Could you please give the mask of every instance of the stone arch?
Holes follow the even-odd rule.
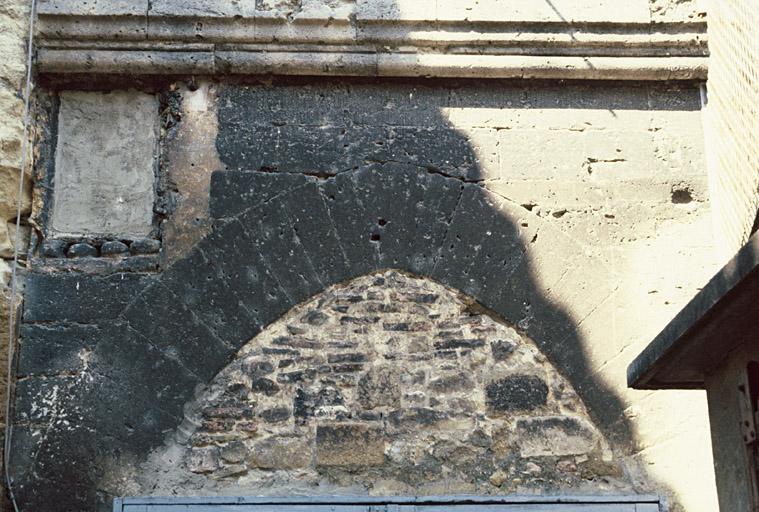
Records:
[[[214,174],[210,207],[215,220],[214,230],[187,256],[162,273],[120,316],[137,336],[144,338],[188,375],[186,380],[157,376],[152,390],[139,381],[137,393],[161,397],[156,407],[178,420],[182,418],[182,405],[192,399],[194,388],[185,384],[188,379],[204,386],[252,338],[295,306],[333,285],[388,267],[427,277],[466,294],[483,306],[526,332],[587,402],[593,415],[595,403],[612,422],[621,417],[617,405],[590,377],[574,323],[609,296],[611,279],[604,279],[603,265],[596,265],[596,280],[587,279],[588,258],[577,244],[522,207],[492,193],[479,184],[400,164],[373,165],[324,179],[304,174],[223,171]],[[574,319],[562,310],[562,301],[574,302]],[[538,286],[534,268],[540,267],[542,285]],[[165,431],[169,424],[156,424]],[[587,297],[581,292],[592,288]]]
[[[387,269],[332,286],[300,304],[248,341],[202,393],[188,405],[181,428],[171,436],[168,446],[154,453],[140,474],[150,492],[163,495],[178,487],[202,494],[325,493],[356,489],[374,494],[402,494],[600,491],[629,492],[631,485],[571,384],[550,364],[531,339],[481,308],[474,299],[426,278]]]
[[[54,378],[20,380],[17,389],[17,425],[48,425],[57,420],[51,410],[67,411],[66,423],[45,429],[42,438],[33,427],[14,428],[15,491],[24,503],[43,506],[49,497],[38,489],[64,477],[90,502],[105,510],[109,496],[138,493],[132,485],[142,462],[184,421],[184,405],[191,403],[246,343],[288,311],[332,285],[390,267],[432,280],[463,293],[528,335],[580,397],[595,425],[624,452],[630,435],[619,398],[592,375],[576,325],[610,295],[612,285],[601,264],[589,260],[580,246],[522,207],[496,195],[482,185],[415,166],[379,163],[327,178],[299,173],[226,171],[214,173],[211,193],[212,233],[199,242],[186,257],[154,277],[137,280],[118,274],[100,283],[129,281],[138,290],[125,308],[91,324],[69,323],[59,334],[73,351],[60,364],[73,372]],[[46,339],[45,324],[25,326],[24,342],[31,346]],[[28,404],[54,402],[56,409],[35,409]],[[112,287],[113,293],[132,288]]]

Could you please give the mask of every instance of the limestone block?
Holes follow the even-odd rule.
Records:
[[[11,258],[13,255],[13,245],[15,238],[15,224],[18,204],[19,172],[16,168],[0,166],[0,257],[5,258]],[[29,215],[31,207],[31,184],[27,175],[24,185],[24,194],[21,204],[21,213],[23,219]],[[24,239],[28,239],[28,235],[24,234],[21,239],[23,243]]]
[[[0,118],[4,120],[0,125],[0,166],[6,166],[17,167],[20,161],[23,132],[23,101],[18,97],[14,91],[1,85],[0,88]]]
[[[40,0],[37,5],[37,12],[41,15],[80,15],[103,16],[125,15],[140,16],[144,16],[148,9],[149,0],[91,0],[87,1],[77,0]]]
[[[438,3],[436,0],[357,0],[356,9],[356,17],[358,21],[426,21],[436,19],[436,15]]]
[[[177,2],[172,0],[155,0],[150,3],[149,16],[184,16],[197,18],[220,17],[249,16],[253,14],[252,2],[235,2],[228,0],[186,0],[181,2]]]
[[[379,428],[358,424],[343,424],[339,425],[327,425],[319,426],[316,433],[317,465],[322,466],[370,466],[384,463],[384,449],[385,443],[382,432]]]
[[[62,92],[59,114],[54,193],[51,227],[54,234],[89,235],[109,235],[121,237],[145,237],[151,232],[154,195],[154,171],[157,141],[158,103],[155,96],[129,91],[121,91],[112,93]]]
[[[592,450],[600,437],[593,427],[581,419],[567,416],[551,416],[549,417],[523,418],[517,419],[515,428],[519,446],[520,454],[524,457],[578,455],[586,453]]]
[[[274,436],[257,443],[252,448],[248,459],[248,463],[251,467],[263,469],[289,470],[308,467],[311,463],[312,456],[310,446],[302,438],[296,437]]]
[[[442,21],[468,20],[473,21],[512,21],[516,20],[534,22],[596,22],[612,20],[616,22],[633,22],[644,23],[649,21],[649,8],[646,0],[637,0],[626,2],[615,0],[555,0],[543,2],[537,2],[533,0],[448,0],[438,3],[437,18]]]
[[[26,17],[29,3],[19,0],[11,0],[1,3],[0,8],[0,55],[4,56],[0,61],[0,77],[14,87],[20,87],[23,79],[25,68],[25,46],[28,21]]]

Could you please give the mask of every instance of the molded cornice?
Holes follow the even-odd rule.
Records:
[[[443,7],[434,0],[416,0],[407,7],[397,7],[408,2],[383,0],[290,0],[283,2],[210,0],[174,2],[167,0],[81,2],[68,0],[50,0],[40,3],[37,42],[37,68],[41,73],[164,74],[261,74],[379,76],[656,80],[704,80],[707,72],[706,24],[702,21],[655,23],[646,9],[616,5],[605,12],[602,7],[583,10],[568,1],[563,12],[550,3],[527,1],[482,1],[478,9],[457,9],[457,1]],[[484,4],[497,4],[501,8],[487,12]]]

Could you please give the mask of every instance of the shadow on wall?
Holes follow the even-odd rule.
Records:
[[[489,128],[451,126],[452,105],[479,115],[502,105],[554,108],[602,104],[619,110],[629,106],[577,85],[534,91],[522,85],[465,82],[423,85],[399,81],[287,81],[270,85],[225,84],[219,99],[218,151],[228,170],[213,174],[211,201],[214,229],[191,253],[155,278],[124,274],[102,279],[90,288],[85,277],[70,274],[32,277],[30,288],[47,302],[56,302],[56,294],[75,286],[83,298],[58,313],[59,326],[29,323],[22,328],[22,355],[34,364],[34,347],[49,351],[50,335],[61,349],[54,362],[62,374],[44,379],[21,372],[18,391],[14,457],[16,492],[22,504],[44,510],[53,499],[64,509],[109,509],[111,496],[150,493],[138,484],[141,462],[184,421],[184,408],[253,337],[295,307],[332,285],[383,269],[394,268],[431,279],[466,294],[525,333],[571,385],[619,458],[631,452],[633,438],[620,398],[591,372],[585,345],[563,303],[581,320],[606,299],[614,287],[601,263],[587,256],[581,246],[521,205],[493,193],[486,187],[505,160],[492,154],[508,155],[508,140]],[[37,321],[38,298],[29,294],[25,322]],[[126,308],[109,306],[114,297],[134,295]],[[648,94],[638,94],[633,108],[647,109]],[[63,478],[77,490],[73,494],[55,484]],[[49,283],[48,293],[35,279]],[[546,148],[528,149],[538,155]]]

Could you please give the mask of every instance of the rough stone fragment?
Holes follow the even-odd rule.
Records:
[[[488,406],[494,411],[505,412],[535,409],[546,404],[548,393],[548,385],[540,378],[533,375],[514,375],[489,383],[485,388]]]
[[[321,425],[317,427],[316,438],[316,460],[317,466],[371,466],[383,464],[385,459],[384,454],[385,441],[382,431],[378,428],[360,424],[345,424],[341,425]]]
[[[508,359],[514,351],[516,347],[513,343],[507,340],[497,340],[491,343],[491,349],[493,356],[496,361],[504,361]]]
[[[43,242],[41,251],[43,256],[50,258],[61,258],[66,256],[66,249],[68,244],[65,240],[57,239],[48,239]]]
[[[460,392],[474,389],[475,384],[471,378],[465,374],[453,374],[455,375],[442,376],[432,380],[429,383],[430,389],[436,392],[445,394],[446,393]]]
[[[192,451],[187,463],[188,464],[188,468],[191,472],[200,474],[211,473],[219,468],[219,458],[218,449],[214,448],[200,448],[192,450]]]
[[[271,396],[275,394],[279,391],[279,387],[276,383],[269,379],[265,378],[252,379],[251,386],[252,391],[262,393],[268,396]]]
[[[93,246],[89,244],[85,243],[76,243],[71,245],[68,249],[66,254],[69,258],[90,257],[96,257],[98,254],[98,250]]]
[[[395,407],[400,406],[401,390],[398,371],[388,366],[379,366],[372,368],[365,374],[360,379],[358,383],[358,399],[362,406],[367,409],[371,409],[382,406]]]
[[[296,391],[293,403],[294,414],[297,418],[304,419],[313,416],[321,408],[339,406],[344,404],[344,398],[342,392],[337,388],[329,386],[324,386],[326,387],[305,389],[299,388]]]
[[[520,418],[516,421],[515,438],[522,457],[545,456],[560,456],[585,454],[593,450],[598,440],[599,436],[593,427],[583,420],[579,418],[567,416],[550,416],[552,417]]]
[[[101,246],[101,255],[106,256],[115,256],[122,255],[128,253],[130,249],[127,245],[120,241],[106,241]]]
[[[143,254],[152,254],[157,253],[160,249],[161,244],[159,240],[147,238],[132,241],[129,247],[130,253],[134,255]]]
[[[261,441],[254,444],[250,451],[248,459],[248,463],[250,467],[274,470],[287,470],[303,468],[309,466],[312,461],[312,449],[303,439],[296,437],[274,436]]]
[[[260,360],[262,361],[246,361],[243,365],[243,372],[248,375],[253,379],[267,375],[271,374],[274,370],[274,367],[272,363],[268,361]]]
[[[397,427],[407,426],[412,427],[420,425],[432,425],[447,418],[447,413],[427,408],[408,408],[403,410],[398,410],[392,411],[389,415],[389,419],[392,424]]]
[[[274,407],[276,408],[267,409],[259,412],[259,416],[265,421],[269,423],[276,423],[280,422],[285,421],[290,418],[291,412],[289,408],[285,407]]]

